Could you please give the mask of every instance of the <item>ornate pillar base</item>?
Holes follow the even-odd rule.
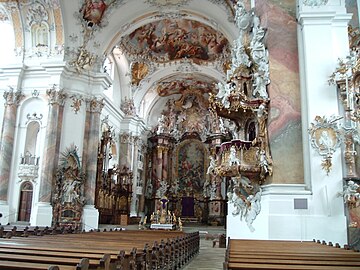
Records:
[[[346,218],[343,212],[334,203],[334,201],[342,205],[343,198],[335,198],[329,201],[329,205],[319,205],[317,199],[326,195],[320,192],[316,194],[306,190],[304,185],[297,184],[291,185],[273,185],[262,186],[263,192],[261,198],[261,210],[252,223],[246,217],[252,217],[245,215],[241,220],[240,215],[233,216],[233,213],[236,209],[233,204],[228,203],[227,228],[227,237],[234,239],[250,239],[273,240],[286,240],[309,241],[313,239],[319,239],[343,245],[347,243]],[[300,207],[295,207],[294,199],[307,199],[307,209],[299,209]],[[319,211],[323,207],[328,209],[326,213]],[[248,222],[254,230],[250,230]],[[249,213],[251,216],[251,208]]]
[[[52,224],[52,219],[53,211],[52,207],[50,203],[42,202],[38,202],[35,206],[33,211],[31,215],[30,222],[31,226],[51,226]]]
[[[0,223],[2,225],[6,225],[9,221],[10,223],[10,217],[9,212],[10,212],[8,203],[5,201],[0,201],[0,214],[1,212]]]
[[[83,209],[83,215],[82,220],[83,226],[83,230],[88,231],[92,229],[98,229],[99,212],[98,211],[94,206],[95,205],[85,205]]]

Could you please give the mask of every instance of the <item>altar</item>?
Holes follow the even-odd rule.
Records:
[[[150,229],[163,230],[174,230],[176,229],[176,225],[174,224],[154,224],[156,223],[150,225]]]

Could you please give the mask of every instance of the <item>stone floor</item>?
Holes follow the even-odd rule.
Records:
[[[183,268],[185,270],[206,270],[219,269],[219,270],[223,269],[223,264],[225,256],[225,248],[219,248],[217,244],[214,248],[213,246],[213,242],[211,239],[207,240],[205,238],[201,238],[200,243],[200,251],[198,255],[194,258],[192,260],[188,265]]]

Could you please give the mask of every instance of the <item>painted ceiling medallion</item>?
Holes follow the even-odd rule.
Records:
[[[145,55],[155,62],[166,62],[185,58],[190,59],[204,61],[213,61],[228,50],[229,44],[226,38],[220,33],[206,25],[196,21],[184,19],[164,19],[164,20],[153,22],[142,26],[134,31],[123,39],[120,45],[129,54],[136,54]]]

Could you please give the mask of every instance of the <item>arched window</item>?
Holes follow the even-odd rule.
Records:
[[[36,121],[32,121],[28,124],[27,128],[25,145],[24,152],[24,153],[28,153],[32,155],[33,157],[36,153],[36,149],[38,136],[40,128],[40,124]]]
[[[32,206],[33,188],[32,184],[30,182],[26,182],[22,184],[20,191],[20,200],[19,204],[18,221],[22,221],[29,222],[30,220],[31,210]]]
[[[47,25],[42,23],[43,24],[35,24],[31,27],[32,39],[32,46],[35,47],[48,47],[49,43],[49,30]]]

